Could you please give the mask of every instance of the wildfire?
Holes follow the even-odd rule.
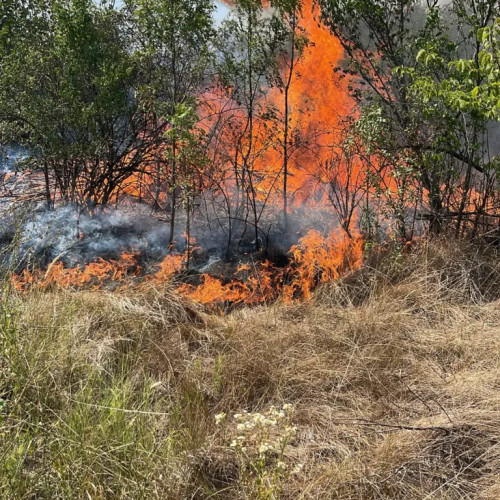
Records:
[[[309,40],[308,46],[294,60],[287,108],[289,127],[288,146],[288,192],[291,206],[300,206],[309,201],[313,204],[318,203],[318,169],[318,165],[327,162],[340,141],[341,122],[348,116],[356,115],[355,103],[347,93],[348,81],[337,76],[333,69],[341,63],[343,52],[340,43],[318,20],[319,11],[312,0],[304,0],[297,30]],[[227,119],[211,155],[214,159],[219,154],[222,158],[217,168],[222,182],[229,188],[238,182],[234,177],[234,166],[229,159],[236,157],[247,145],[244,136],[247,126],[239,104],[233,99],[232,88],[220,88],[216,86],[204,92],[199,111],[201,128],[209,137],[218,123]],[[254,145],[250,160],[254,175],[252,187],[259,202],[279,205],[282,194],[279,185],[283,175],[283,152],[284,132],[282,126],[276,127],[272,119],[261,119],[255,123],[251,140]],[[163,185],[159,191],[155,183],[164,176],[157,170],[165,153],[164,148],[158,147],[145,162],[143,170],[126,180],[120,191],[142,201],[166,203],[165,194],[170,191]],[[277,110],[282,122],[285,115],[283,89],[272,86],[260,100],[261,111],[268,109]],[[287,80],[286,72],[290,69],[284,64],[282,70],[282,80]],[[232,0],[225,0],[225,4],[232,5]],[[155,191],[162,194],[156,200]]]
[[[222,279],[206,274],[200,275],[201,283],[197,286],[183,283],[177,286],[178,292],[197,302],[210,306],[231,305],[255,305],[270,302],[280,297],[287,302],[310,298],[313,289],[321,283],[337,279],[345,273],[356,269],[361,265],[363,244],[361,237],[348,238],[337,232],[331,232],[326,238],[317,231],[311,230],[290,250],[290,263],[284,268],[277,267],[267,261],[256,264],[253,268],[246,264],[241,265],[237,270],[237,274],[248,274],[247,278],[235,279],[225,283]],[[107,261],[100,259],[83,267],[65,268],[62,262],[56,260],[50,264],[45,273],[39,270],[32,273],[25,269],[20,275],[12,275],[11,280],[16,289],[23,291],[34,289],[46,289],[51,287],[72,288],[88,287],[92,289],[100,289],[105,283],[120,282],[125,287],[139,287],[146,283],[160,284],[169,281],[182,270],[184,255],[167,255],[154,274],[138,281],[127,281],[128,278],[141,276],[143,269],[138,264],[139,255],[135,253],[124,253],[120,259]]]
[[[251,273],[246,280],[238,279],[224,283],[221,279],[205,274],[200,285],[196,286],[184,284],[177,288],[179,292],[202,304],[218,306],[224,303],[254,305],[270,302],[280,297],[286,302],[302,299],[309,299],[315,287],[322,283],[337,279],[346,273],[361,267],[363,252],[363,240],[359,235],[350,238],[333,230],[326,238],[316,230],[311,230],[290,250],[290,262],[285,268],[279,268],[268,262],[261,263],[252,270],[246,263],[238,268],[237,273],[246,272]]]
[[[179,291],[180,293],[188,296],[197,302],[204,304],[210,304],[230,302],[237,303],[241,302],[242,298],[243,284],[236,282],[232,282],[228,284],[223,284],[222,281],[209,275],[205,274],[203,277],[203,283],[197,287],[194,287],[186,284],[179,286]]]
[[[159,265],[158,271],[152,276],[151,280],[158,283],[167,281],[171,279],[173,275],[181,271],[183,263],[184,257],[183,255],[174,255],[168,254],[164,259]]]
[[[359,268],[362,262],[363,242],[361,236],[356,236],[352,239],[333,231],[325,238],[317,231],[311,229],[298,245],[292,247],[291,252],[294,264],[293,271],[296,277],[291,286],[295,293],[298,293],[306,298],[310,297],[312,289],[318,284],[337,279],[347,271]]]
[[[310,43],[300,56],[295,56],[288,100],[289,138],[289,147],[288,186],[292,205],[299,206],[310,200],[315,205],[319,201],[312,195],[317,195],[318,165],[328,160],[332,151],[340,140],[339,135],[341,121],[347,116],[354,116],[356,112],[354,101],[349,97],[347,89],[348,83],[346,79],[341,79],[333,70],[342,62],[343,50],[339,41],[318,21],[319,11],[312,0],[304,0],[298,26]],[[252,138],[258,145],[257,150],[264,153],[256,159],[256,169],[259,173],[256,189],[260,201],[270,198],[276,203],[281,195],[280,190],[276,188],[276,180],[283,175],[283,160],[281,146],[284,140],[282,127],[275,130],[272,148],[265,144],[267,130],[274,130],[272,120],[263,123]],[[285,107],[282,89],[274,87],[267,92],[263,106],[277,109],[284,118]],[[282,77],[286,80],[289,66],[284,65]],[[224,0],[226,4],[233,5],[232,1]],[[219,106],[229,106],[225,103]]]
[[[340,44],[317,20],[317,10],[312,0],[305,0],[299,25],[300,29],[309,40],[309,44],[294,63],[287,108],[284,103],[282,90],[272,87],[264,97],[263,108],[271,106],[283,115],[287,110],[290,130],[290,146],[288,170],[288,189],[290,205],[317,207],[325,202],[324,193],[318,193],[317,183],[329,181],[322,178],[318,166],[329,161],[340,138],[338,130],[342,117],[354,115],[354,102],[346,95],[347,82],[338,78],[333,70],[343,58]],[[275,300],[279,297],[288,302],[300,299],[308,299],[317,285],[337,278],[361,265],[363,241],[356,233],[351,239],[339,230],[331,232],[326,236],[315,230],[311,230],[289,251],[289,265],[280,268],[268,262],[241,265],[230,280],[205,274],[200,276],[199,285],[185,284],[177,285],[178,291],[196,301],[209,306],[246,304],[253,305]],[[156,271],[143,279],[129,280],[144,275],[137,253],[124,253],[117,261],[100,259],[83,267],[67,268],[56,258],[45,272],[24,270],[20,275],[12,275],[12,282],[18,290],[41,289],[56,286],[67,288],[89,287],[100,288],[107,282],[119,282],[126,286],[139,286],[143,283],[158,284],[170,281],[190,260],[189,249],[187,254],[167,255]],[[258,200],[278,207],[283,193],[277,186],[283,175],[283,130],[273,128],[272,122],[263,120],[256,128],[253,140],[259,153],[255,157],[255,190]],[[218,116],[231,116],[218,145],[224,152],[223,158],[231,158],[237,146],[239,111],[230,91],[215,88],[207,92],[203,101],[210,103],[210,109],[200,110],[207,132],[213,125]],[[155,199],[158,158],[164,156],[164,150],[152,151],[142,171],[127,179],[122,187],[122,192],[142,200],[165,202],[163,198]],[[233,164],[220,164],[223,182],[231,183]],[[275,130],[273,144],[268,143],[269,130]],[[190,236],[185,236],[193,252],[195,243]],[[340,163],[334,167],[341,172],[344,167]],[[160,189],[165,194],[169,189]]]
[[[122,282],[127,276],[139,276],[142,272],[142,268],[137,264],[139,256],[137,253],[130,253],[124,252],[119,260],[111,260],[107,261],[101,258],[83,267],[66,268],[63,263],[59,261],[60,255],[49,265],[45,273],[39,270],[32,273],[26,269],[19,275],[12,275],[11,282],[16,289],[24,291],[33,288],[44,289],[55,286],[65,288],[73,287],[77,288],[85,286],[95,289],[101,288],[104,283],[109,281],[118,282]]]

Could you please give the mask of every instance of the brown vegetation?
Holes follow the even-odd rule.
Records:
[[[1,362],[3,407],[0,423],[0,462],[5,472],[0,480],[0,496],[7,498],[181,498],[425,499],[498,498],[500,479],[500,265],[494,251],[440,242],[418,246],[409,256],[373,255],[370,264],[340,281],[323,286],[310,301],[292,305],[282,304],[240,310],[223,317],[210,315],[178,298],[169,288],[144,290],[142,294],[54,291],[15,296],[12,301],[12,321],[4,314],[2,332],[15,331],[10,345],[3,341]],[[281,491],[269,491],[267,496],[241,482],[243,471],[227,438],[233,420],[229,417],[216,426],[215,416],[222,413],[264,412],[273,405],[280,407],[285,403],[293,405],[293,422],[299,430],[286,452],[287,460],[305,465],[297,475],[285,477]]]

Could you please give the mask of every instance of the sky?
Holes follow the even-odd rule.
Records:
[[[216,0],[215,0],[216,10],[214,17],[216,23],[218,26],[227,15],[230,9],[228,6],[223,4],[222,1]],[[116,0],[115,5],[118,9],[122,4],[122,0]]]
[[[221,2],[217,1],[215,3],[217,9],[215,15],[215,20],[217,24],[220,24],[222,20],[226,17],[230,9],[227,5],[223,5]]]

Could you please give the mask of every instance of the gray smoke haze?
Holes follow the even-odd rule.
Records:
[[[154,265],[169,253],[169,224],[152,215],[150,207],[134,204],[126,209],[117,209],[106,207],[91,215],[77,207],[69,205],[59,207],[54,210],[47,210],[44,205],[25,207],[24,217],[18,212],[3,216],[0,231],[0,247],[4,249],[4,264],[17,271],[27,267],[46,267],[57,258],[69,268],[95,261],[100,258],[107,260],[119,258],[123,252],[138,252],[142,265]],[[253,252],[255,245],[255,235],[252,227],[233,221],[232,243],[228,252],[227,218],[213,212],[213,206],[209,213],[199,213],[196,221],[192,223],[192,245],[198,248],[195,255],[194,267],[201,269],[212,260],[229,257],[239,259],[244,255]],[[280,228],[280,211],[271,207],[262,221],[259,236],[261,249],[269,252],[266,257],[283,259],[291,247],[311,228],[325,232],[338,226],[337,217],[318,211],[314,213],[298,207],[290,218],[291,231],[284,235]],[[175,245],[173,252],[183,252],[186,247],[184,214],[180,212],[174,237]]]
[[[3,263],[18,270],[28,266],[45,267],[57,258],[69,267],[86,264],[101,258],[106,260],[119,258],[123,252],[138,252],[142,264],[155,264],[169,253],[169,223],[151,214],[151,207],[135,203],[123,209],[117,209],[107,206],[92,215],[76,206],[68,205],[58,207],[54,210],[47,210],[44,203],[37,206],[31,204],[2,215],[2,225],[0,229],[0,246],[4,251]],[[204,250],[198,250],[198,265],[202,266],[208,259],[225,255],[226,249],[226,236],[223,228],[216,223],[207,223],[207,215],[199,214],[197,222],[193,222],[192,233],[192,244]],[[174,238],[174,252],[182,252],[186,249],[185,222],[185,214],[179,211]],[[251,250],[254,246],[246,239],[239,247],[239,251]],[[251,237],[252,232],[248,229],[247,236]]]
[[[14,170],[18,162],[25,158],[27,155],[27,151],[17,145],[0,145],[0,173],[5,173]]]
[[[52,211],[38,211],[26,218],[24,222],[16,228],[12,225],[4,224],[0,235],[0,239],[4,244],[14,239],[14,233],[18,234],[17,267],[23,267],[30,263],[42,265],[46,265],[58,257],[69,267],[94,261],[99,258],[117,258],[125,251],[140,251],[141,259],[155,261],[167,254],[168,240],[168,229],[167,225],[144,213],[129,213],[124,211],[107,208],[91,216],[72,206],[64,206]]]

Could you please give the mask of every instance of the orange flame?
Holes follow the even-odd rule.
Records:
[[[318,11],[311,0],[305,0],[300,25],[310,43],[295,63],[290,90],[288,108],[291,134],[298,145],[293,147],[289,160],[288,186],[291,205],[325,203],[323,195],[317,192],[318,166],[328,161],[341,139],[340,126],[343,117],[356,115],[353,101],[348,97],[347,88],[348,82],[337,77],[333,69],[341,61],[343,53],[339,42],[317,20]],[[226,304],[260,304],[281,297],[286,301],[309,298],[317,285],[337,278],[361,265],[363,243],[359,234],[350,239],[342,233],[333,231],[326,237],[312,229],[290,251],[290,264],[283,269],[266,262],[257,263],[251,267],[244,263],[237,270],[238,278],[228,282],[209,275],[203,275],[198,286],[185,284],[178,286],[178,291],[196,301],[211,306]],[[123,282],[128,276],[141,276],[142,270],[138,264],[138,254],[125,254],[118,260],[99,260],[84,267],[67,268],[60,262],[54,261],[45,273],[24,271],[19,275],[12,276],[12,282],[17,289],[46,288],[50,286],[99,288],[107,281]],[[283,176],[283,150],[284,132],[269,119],[256,126],[254,141],[257,153],[255,157],[255,189],[259,200],[278,205],[282,196],[279,183]],[[229,111],[234,120],[228,121],[220,139],[219,148],[224,150],[221,169],[223,182],[231,182],[233,166],[228,161],[237,145],[234,140],[238,135],[238,106],[227,89],[214,89],[205,95],[209,109],[200,110],[205,128],[209,129],[219,117]],[[122,190],[129,195],[150,201],[154,199],[158,159],[165,153],[160,149],[151,152],[141,172],[127,179]],[[167,255],[153,275],[147,277],[145,282],[158,284],[171,280],[182,268],[188,256],[178,255]],[[282,91],[273,87],[264,98],[263,108],[271,104],[283,116],[285,112]],[[269,130],[274,130],[274,138],[269,139]],[[362,183],[362,175],[352,176]],[[344,168],[340,162],[336,167],[340,170]],[[163,197],[168,190],[162,189]]]
[[[77,288],[87,285],[95,289],[101,288],[105,281],[110,281],[121,282],[128,276],[139,276],[142,272],[142,268],[137,264],[138,260],[138,254],[124,252],[119,260],[111,260],[107,261],[101,258],[95,262],[91,263],[84,267],[66,268],[62,262],[58,261],[59,257],[52,262],[45,273],[39,270],[32,273],[26,269],[19,275],[12,275],[11,280],[14,287],[19,290],[27,290],[33,288],[45,289],[54,286],[64,288],[73,287]]]
[[[221,280],[208,275],[203,275],[203,283],[196,287],[189,285],[182,285],[178,290],[192,299],[203,304],[216,306],[225,303],[253,305],[276,300],[280,295],[286,303],[302,298],[309,299],[314,288],[320,284],[337,279],[347,272],[358,269],[362,265],[363,247],[363,240],[359,235],[350,238],[333,230],[326,238],[317,231],[311,229],[291,250],[291,263],[285,268],[278,268],[267,262],[261,263],[255,274],[245,281],[235,280],[225,284]],[[241,265],[237,271],[250,270],[249,266]]]
[[[183,255],[174,255],[168,254],[159,265],[159,270],[152,276],[152,281],[158,283],[168,281],[177,273],[181,271],[183,264],[184,259]]]
[[[205,274],[201,277],[202,283],[197,286],[182,284],[177,287],[178,292],[200,303],[215,307],[240,304],[253,305],[267,303],[276,299],[280,296],[287,302],[302,299],[309,299],[314,288],[318,285],[338,278],[347,272],[357,269],[362,263],[363,242],[360,236],[349,238],[335,231],[325,237],[315,230],[310,230],[291,250],[290,255],[291,261],[287,267],[279,268],[266,261],[255,265],[253,272],[245,281],[239,279],[224,283],[221,279]],[[16,289],[23,291],[34,289],[45,289],[55,286],[63,288],[75,288],[88,287],[92,289],[98,289],[108,282],[124,282],[127,278],[141,276],[142,268],[137,264],[138,254],[125,252],[120,259],[107,261],[100,259],[83,267],[65,268],[62,262],[53,261],[45,273],[39,270],[32,273],[25,269],[20,275],[12,275],[11,280]],[[182,268],[184,255],[167,255],[159,265],[158,271],[141,283],[149,283],[160,284],[171,280]],[[252,272],[250,266],[243,263],[236,272]],[[139,282],[126,282],[125,287],[140,286]]]

